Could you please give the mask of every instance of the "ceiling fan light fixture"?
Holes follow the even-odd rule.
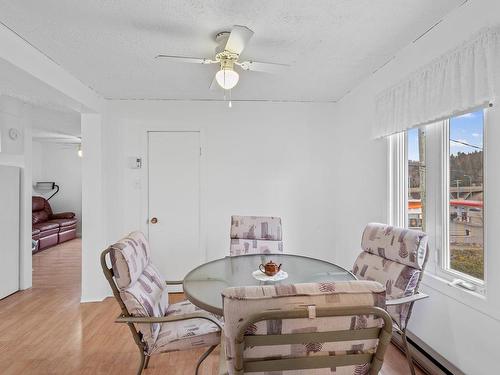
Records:
[[[228,90],[229,90],[235,87],[239,80],[239,75],[234,69],[227,67],[226,67],[220,70],[216,73],[215,78],[217,82],[223,89]]]

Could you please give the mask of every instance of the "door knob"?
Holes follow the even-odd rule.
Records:
[[[158,221],[159,220],[155,217],[153,217],[152,219],[151,217],[150,223],[152,224],[156,224]]]

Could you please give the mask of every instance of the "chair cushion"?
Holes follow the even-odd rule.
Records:
[[[41,230],[40,232],[40,229],[32,228],[32,236],[34,236],[40,234]]]
[[[64,219],[52,219],[48,221],[52,223],[57,223],[62,227],[75,225],[77,223],[77,219],[75,218],[66,219],[62,218]]]
[[[46,199],[42,197],[38,196],[32,196],[32,224],[40,223],[48,220],[52,216],[52,211],[50,205]]]
[[[40,222],[42,223],[33,224],[32,228],[40,230],[41,232],[46,231],[53,229],[58,229],[59,227],[59,223],[55,222]]]
[[[418,284],[421,271],[415,268],[392,261],[363,251],[356,260],[353,269],[353,274],[359,279],[374,280],[386,286],[387,299],[395,299],[413,295]],[[387,310],[395,322],[404,327],[408,310],[399,306],[394,307],[390,305]]]
[[[121,240],[110,247],[110,258],[116,283],[120,291],[120,295],[128,311],[132,316],[143,317],[160,317],[164,315],[168,306],[168,294],[164,279],[150,261],[150,252],[148,243],[142,232],[137,231],[131,233],[126,237]],[[137,324],[137,328],[142,334],[147,347],[154,344],[160,330],[160,324]]]
[[[143,270],[138,279],[127,288],[120,289],[120,295],[128,311],[132,316],[139,317],[161,317],[165,315],[168,305],[168,294],[165,282],[153,264],[149,263]],[[137,328],[143,335],[143,339],[146,344],[147,348],[152,347],[157,339],[161,326],[160,324],[137,324]]]
[[[45,205],[45,199],[42,197],[37,196],[33,196],[32,199],[32,211],[39,211],[44,209]]]
[[[72,225],[62,226],[59,228],[59,233],[62,233],[70,231],[76,231],[77,225],[75,224]]]
[[[46,211],[40,210],[42,211],[33,211],[32,214],[32,223],[33,225],[47,221],[49,217],[49,215]]]
[[[252,315],[264,311],[301,308],[308,305],[314,305],[318,307],[377,306],[385,309],[385,289],[380,283],[369,281],[349,281],[345,282],[312,283],[288,285],[270,285],[228,288],[223,291],[225,325],[223,330],[229,374],[234,374],[235,339],[240,329],[247,324],[247,320]],[[316,332],[336,330],[346,330],[381,326],[383,321],[372,316],[347,316],[345,317],[326,317],[310,319],[305,319],[261,321],[250,325],[247,329],[247,335],[257,335]],[[378,339],[345,341],[322,343],[305,343],[289,345],[280,345],[249,347],[245,348],[243,354],[246,359],[255,359],[301,357],[324,355],[334,355],[341,352],[373,352],[376,348]],[[335,370],[337,374],[364,374],[365,365],[347,366]],[[331,374],[333,370],[327,369],[298,372],[304,374]]]
[[[156,342],[150,348],[150,353],[175,351],[208,346],[217,345],[220,343],[220,329],[216,324],[204,319],[191,319],[187,320],[162,323]],[[178,303],[172,304],[167,308],[166,316],[181,316],[203,310],[197,307],[188,301],[183,301]],[[212,316],[222,324],[220,317]]]
[[[52,220],[53,219],[72,219],[75,217],[75,213],[71,212],[60,212],[62,213],[53,214],[50,216]]]
[[[361,246],[364,251],[418,269],[422,269],[426,257],[428,237],[427,234],[421,231],[393,227],[385,224],[373,223],[369,223],[366,227],[363,233]]]
[[[120,289],[124,289],[132,285],[139,277],[150,261],[150,250],[149,245],[142,232],[137,231],[129,234],[128,236],[111,246],[110,256],[116,283]]]
[[[247,239],[270,240],[282,241],[282,233],[281,218],[277,217],[238,216],[232,216],[231,221],[231,231],[230,235],[232,239]]]
[[[257,240],[241,239],[231,239],[230,248],[230,256],[253,254],[262,254],[283,253],[283,242],[281,241]]]

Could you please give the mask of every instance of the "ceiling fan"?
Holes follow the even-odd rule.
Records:
[[[252,61],[254,60],[239,61],[240,56],[247,44],[254,34],[252,30],[244,26],[235,25],[230,32],[226,31],[218,33],[215,38],[218,45],[215,50],[215,55],[213,59],[209,58],[201,58],[177,56],[162,54],[157,55],[156,57],[170,61],[203,64],[219,64],[220,68],[216,73],[209,89],[214,89],[217,87],[216,83],[222,88],[226,90],[230,90],[235,87],[239,80],[239,74],[235,69],[235,65],[244,70],[273,73],[290,66],[286,64]]]

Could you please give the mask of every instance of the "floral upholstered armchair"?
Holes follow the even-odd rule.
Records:
[[[385,310],[385,289],[381,284],[371,281],[343,281],[345,282],[312,283],[284,285],[270,285],[227,288],[223,292],[224,317],[225,321],[221,353],[220,374],[232,375],[249,373],[256,374],[319,375],[336,373],[357,375],[377,374],[382,366],[385,351],[390,341],[392,329],[391,318]]]
[[[262,254],[283,253],[282,230],[281,218],[277,217],[240,216],[239,216],[231,216],[231,225],[230,236],[231,240],[230,247],[230,256],[252,254]]]
[[[196,374],[202,362],[220,342],[220,335],[222,324],[218,317],[202,310],[187,301],[172,304],[168,303],[167,283],[161,276],[156,267],[152,264],[149,245],[142,232],[133,232],[101,253],[101,265],[106,278],[122,311],[116,322],[125,323],[129,326],[140,353],[140,363],[137,374],[141,374],[148,365],[150,356],[155,354],[204,347],[209,347],[197,363]],[[177,284],[182,282],[172,282]]]
[[[385,285],[387,293],[387,309],[402,337],[403,343],[411,373],[415,374],[413,363],[407,342],[406,329],[412,310],[414,301],[429,297],[418,291],[419,286],[428,257],[428,235],[421,231],[394,227],[388,225],[376,223],[371,223],[366,226],[362,236],[361,246],[363,251],[356,260],[353,269],[353,273],[358,279],[373,280]]]

